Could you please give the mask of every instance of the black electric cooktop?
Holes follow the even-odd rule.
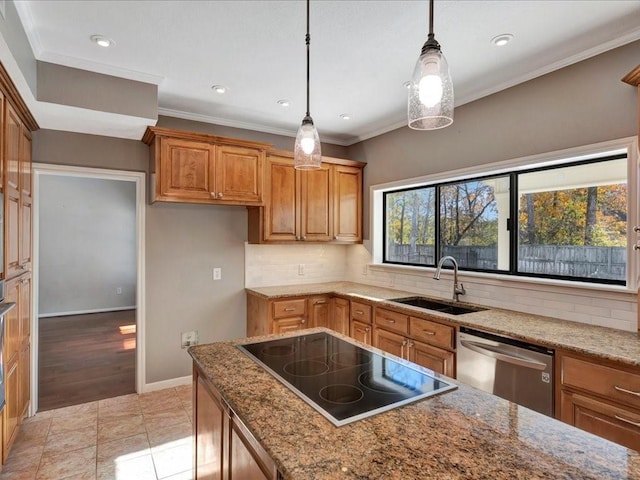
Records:
[[[327,333],[322,332],[239,345],[238,347],[334,424],[340,426],[437,394],[457,388],[439,378],[432,372],[405,361],[392,359],[384,354],[365,349]]]

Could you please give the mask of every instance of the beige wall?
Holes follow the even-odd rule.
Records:
[[[364,171],[365,187],[365,239],[369,236],[369,208],[368,187],[377,184],[511,159],[636,135],[637,129],[637,89],[619,80],[640,63],[640,42],[635,42],[457,108],[453,125],[445,129],[425,132],[415,131],[405,127],[348,147],[349,158],[368,162]]]
[[[244,243],[247,239],[247,216],[245,207],[156,204],[146,206],[145,252],[146,272],[146,384],[189,375],[191,371],[189,358],[185,350],[180,348],[180,332],[198,330],[201,343],[232,339],[244,336],[246,316],[244,285]],[[149,153],[147,146],[138,141],[48,130],[34,132],[33,152],[34,162],[133,171],[148,171]],[[170,118],[161,117],[160,126],[273,143],[277,148],[290,149],[294,145],[291,138]],[[327,155],[344,156],[346,148],[328,145],[323,147]],[[211,268],[222,267],[222,280],[213,282]]]

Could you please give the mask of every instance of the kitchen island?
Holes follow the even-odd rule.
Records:
[[[640,453],[620,446],[489,394],[461,385],[456,390],[423,400],[340,427],[336,427],[235,346],[239,343],[261,339],[255,338],[190,347],[189,352],[194,362],[194,417],[196,453],[213,457],[205,467],[213,475],[206,478],[228,478],[233,468],[238,468],[235,478],[242,478],[242,466],[258,466],[266,478],[308,479],[534,479],[539,478],[600,480],[615,479],[640,480]],[[208,428],[209,412],[207,407],[211,395],[222,409],[225,420],[214,419],[213,428]],[[283,336],[309,334],[327,329],[311,329]],[[349,342],[353,339],[338,335]]]

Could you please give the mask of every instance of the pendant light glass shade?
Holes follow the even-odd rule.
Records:
[[[443,128],[453,123],[454,101],[453,83],[449,71],[448,64],[433,33],[433,0],[430,2],[430,30],[427,41],[422,48],[421,54],[416,64],[410,85],[408,101],[408,126],[413,129],[420,130],[431,130]]]
[[[305,116],[299,129],[296,137],[294,149],[294,167],[301,170],[316,169],[321,167],[321,150],[319,136],[317,131],[310,116]]]
[[[307,0],[307,28],[305,40],[306,41],[307,59],[306,83],[307,91],[307,109],[306,114],[297,133],[294,149],[294,168],[302,170],[320,169],[321,165],[321,150],[319,136],[312,119],[310,115],[309,99],[310,95],[310,83],[309,52],[310,48],[309,19],[309,0]]]

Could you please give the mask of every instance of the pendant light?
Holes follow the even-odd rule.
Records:
[[[420,56],[416,64],[410,86],[408,102],[408,126],[413,129],[420,130],[433,130],[446,127],[453,123],[454,99],[453,83],[449,73],[448,64],[433,33],[434,0],[430,0],[429,15],[429,31],[428,38],[422,48]]]
[[[310,44],[309,23],[309,0],[307,0],[307,26],[306,37],[307,61],[306,80],[307,94],[306,114],[298,131],[295,142],[294,153],[294,165],[296,169],[307,170],[321,168],[321,153],[319,136],[310,114],[309,99],[309,86],[310,82],[309,77],[309,48]]]

